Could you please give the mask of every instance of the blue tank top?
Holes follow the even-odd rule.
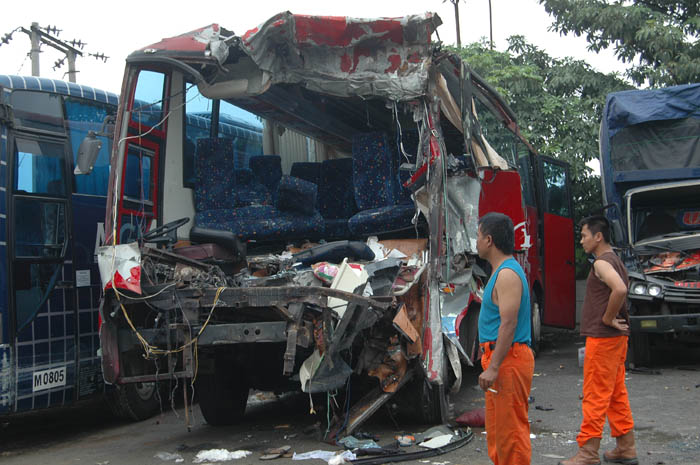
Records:
[[[520,264],[513,258],[509,258],[502,263],[492,274],[485,289],[478,322],[479,341],[483,343],[497,340],[501,319],[498,306],[493,303],[492,294],[498,274],[502,269],[507,268],[516,272],[520,278],[523,288],[518,314],[517,325],[515,330],[513,342],[524,343],[531,345],[530,298],[526,276]]]

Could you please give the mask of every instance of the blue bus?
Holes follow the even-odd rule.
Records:
[[[146,418],[158,411],[160,398],[156,383],[139,383],[105,388],[101,372],[99,307],[101,286],[94,250],[104,241],[104,222],[110,169],[111,135],[105,135],[110,119],[117,113],[118,95],[87,86],[43,78],[0,75],[0,416],[65,405],[105,392],[114,413],[136,420]],[[233,136],[245,131],[245,157],[262,153],[262,125],[221,118],[219,131]],[[92,131],[103,144],[90,174],[74,174],[80,142]],[[211,120],[196,114],[198,108],[193,103],[185,122],[193,138],[209,136]],[[138,176],[127,181],[126,191],[137,191],[141,188]],[[183,170],[183,183],[188,183],[187,170]]]

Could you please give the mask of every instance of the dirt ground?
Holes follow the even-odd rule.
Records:
[[[248,457],[226,463],[246,464],[261,463],[259,458],[265,449],[287,445],[297,453],[315,450],[340,450],[319,440],[327,419],[309,415],[308,396],[294,395],[278,399],[269,394],[259,394],[253,397],[242,423],[231,427],[212,427],[206,424],[195,405],[191,431],[185,427],[184,410],[180,407],[174,411],[167,405],[163,414],[141,423],[128,423],[113,419],[101,403],[96,401],[68,409],[0,420],[0,464],[55,464],[136,465],[177,463],[156,457],[161,452],[179,454],[186,463],[192,463],[197,452],[208,449],[247,450],[253,452]],[[700,356],[696,350],[683,355],[661,354],[653,371],[628,373],[627,380],[636,427],[640,464],[698,464],[700,455]],[[581,419],[579,395],[582,383],[582,369],[578,367],[577,351],[584,343],[574,332],[547,332],[543,351],[537,359],[530,408],[533,464],[553,464],[575,452],[575,438]],[[473,428],[474,439],[464,447],[441,456],[406,463],[427,463],[433,465],[488,464],[485,437],[481,428]],[[430,426],[399,422],[395,424],[385,410],[381,410],[360,429],[378,436],[380,445],[390,444],[396,434],[422,432]],[[452,398],[456,415],[483,405],[483,394],[476,385],[477,373],[467,372],[461,392]],[[324,464],[321,460],[301,461],[282,458],[273,461],[278,464]],[[609,449],[613,443],[607,430],[602,446]]]

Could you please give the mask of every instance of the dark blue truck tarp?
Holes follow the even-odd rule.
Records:
[[[603,112],[600,134],[601,173],[606,203],[619,203],[625,189],[637,185],[700,177],[700,83],[658,89],[622,91],[608,94]]]

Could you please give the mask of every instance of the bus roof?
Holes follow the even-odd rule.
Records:
[[[93,100],[98,102],[111,104],[116,106],[118,103],[118,95],[99,89],[84,85],[57,80],[30,76],[0,75],[0,86],[9,89],[17,89],[53,92],[64,95],[83,98]]]

